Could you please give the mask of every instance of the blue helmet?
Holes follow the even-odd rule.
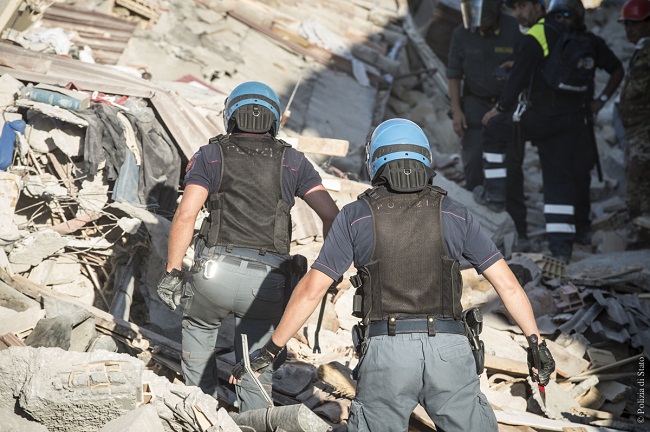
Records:
[[[232,132],[236,126],[241,131],[253,133],[264,133],[269,132],[275,137],[279,130],[281,115],[280,102],[276,93],[268,86],[259,82],[252,81],[241,84],[234,89],[227,98],[225,102],[224,113],[224,124],[227,132]]]
[[[388,163],[397,160],[412,160],[420,162],[427,168],[431,168],[432,157],[428,139],[420,127],[416,123],[405,119],[398,118],[386,120],[375,128],[366,147],[366,153],[368,173],[371,181],[374,181],[381,168]]]

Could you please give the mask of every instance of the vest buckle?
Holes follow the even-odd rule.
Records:
[[[435,323],[436,319],[435,316],[427,316],[427,328],[428,336],[435,336],[436,334]]]

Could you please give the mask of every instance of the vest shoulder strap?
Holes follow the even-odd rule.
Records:
[[[369,199],[377,199],[378,195],[376,191],[378,187],[379,186],[375,186],[366,190],[357,197],[357,199],[363,199],[367,201]]]
[[[426,186],[430,189],[432,193],[437,193],[445,196],[449,193],[447,191],[438,186],[432,185],[431,185]]]
[[[291,144],[290,144],[283,140],[281,139],[275,138],[273,139],[284,147],[292,147]]]
[[[219,144],[225,142],[229,139],[229,135],[225,134],[221,134],[219,135],[218,135],[209,139],[209,144]]]

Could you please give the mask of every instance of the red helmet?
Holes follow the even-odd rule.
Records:
[[[650,0],[627,0],[624,4],[621,11],[621,15],[618,21],[623,21],[627,20],[632,21],[644,21],[650,17]]]

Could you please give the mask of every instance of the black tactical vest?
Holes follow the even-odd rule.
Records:
[[[201,229],[200,235],[204,238],[206,247],[216,246],[239,247],[258,249],[262,255],[268,252],[289,254],[291,228],[290,205],[282,197],[283,154],[289,144],[269,136],[245,136],[221,135],[211,139],[209,143],[220,146],[222,158],[220,184],[218,190],[210,195],[206,203],[209,213]]]
[[[372,321],[385,320],[389,317],[427,317],[460,319],[462,310],[461,302],[462,282],[458,260],[447,257],[442,227],[441,202],[447,191],[429,185],[423,191],[412,193],[391,193],[384,186],[371,189],[358,197],[370,205],[374,227],[374,244],[370,263],[358,269],[357,282],[361,283],[356,292],[362,297],[361,313],[357,315],[366,324]]]

